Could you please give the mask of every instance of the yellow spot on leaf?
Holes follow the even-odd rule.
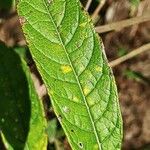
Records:
[[[87,101],[89,106],[93,106],[95,104],[95,100],[90,98],[89,97]]]
[[[73,96],[73,101],[75,102],[79,102],[79,99],[75,96],[74,98]]]
[[[64,74],[68,73],[72,71],[72,68],[68,65],[63,65],[65,66],[61,66],[61,69]]]
[[[83,22],[85,23],[82,23],[78,26],[82,27],[85,27],[87,23],[88,22]]]
[[[99,150],[99,148],[98,144],[95,144],[93,148],[93,150]]]
[[[96,66],[95,69],[97,72],[101,72],[102,71],[102,67],[98,66]]]
[[[86,87],[83,89],[84,94],[87,95],[90,91],[90,89]]]

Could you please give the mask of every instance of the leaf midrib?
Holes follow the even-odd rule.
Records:
[[[49,10],[47,5],[45,1],[46,0],[43,0],[44,5],[52,22],[54,26],[60,41],[62,46],[63,46],[63,48],[67,56],[67,58],[70,64],[76,79],[80,90],[81,92],[81,94],[83,98],[85,104],[90,118],[92,126],[94,130],[94,133],[96,137],[97,142],[99,149],[100,150],[102,150],[102,148],[100,140],[98,136],[94,121],[89,107],[86,101],[85,95],[84,94],[79,80],[76,72],[74,68],[71,60],[69,56],[65,46],[63,42],[60,34],[55,23],[50,11]]]

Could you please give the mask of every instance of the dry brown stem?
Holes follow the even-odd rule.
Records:
[[[130,59],[146,51],[150,50],[150,43],[146,44],[132,51],[126,55],[123,56],[115,60],[110,62],[109,65],[112,67],[114,67],[124,62],[125,61]]]
[[[142,23],[148,21],[150,21],[150,15],[145,15],[143,16],[137,17],[129,19],[128,19],[121,21],[116,22],[101,26],[98,26],[95,28],[97,33],[102,33],[112,31],[119,30],[126,27],[137,24]]]

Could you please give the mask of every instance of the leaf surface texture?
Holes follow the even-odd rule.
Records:
[[[113,75],[111,70],[108,66],[106,58],[103,52],[103,48],[99,38],[95,31],[90,19],[87,14],[83,11],[79,1],[75,0],[20,0],[18,7],[18,12],[23,22],[23,28],[30,50],[42,77],[46,85],[56,114],[64,129],[72,148],[76,150],[80,149],[89,150],[113,150],[120,149],[122,133],[121,132],[121,121],[120,112],[118,104],[118,100],[117,91]]]

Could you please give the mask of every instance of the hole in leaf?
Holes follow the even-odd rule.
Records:
[[[79,146],[82,150],[83,146],[83,145],[80,141],[79,143]]]

